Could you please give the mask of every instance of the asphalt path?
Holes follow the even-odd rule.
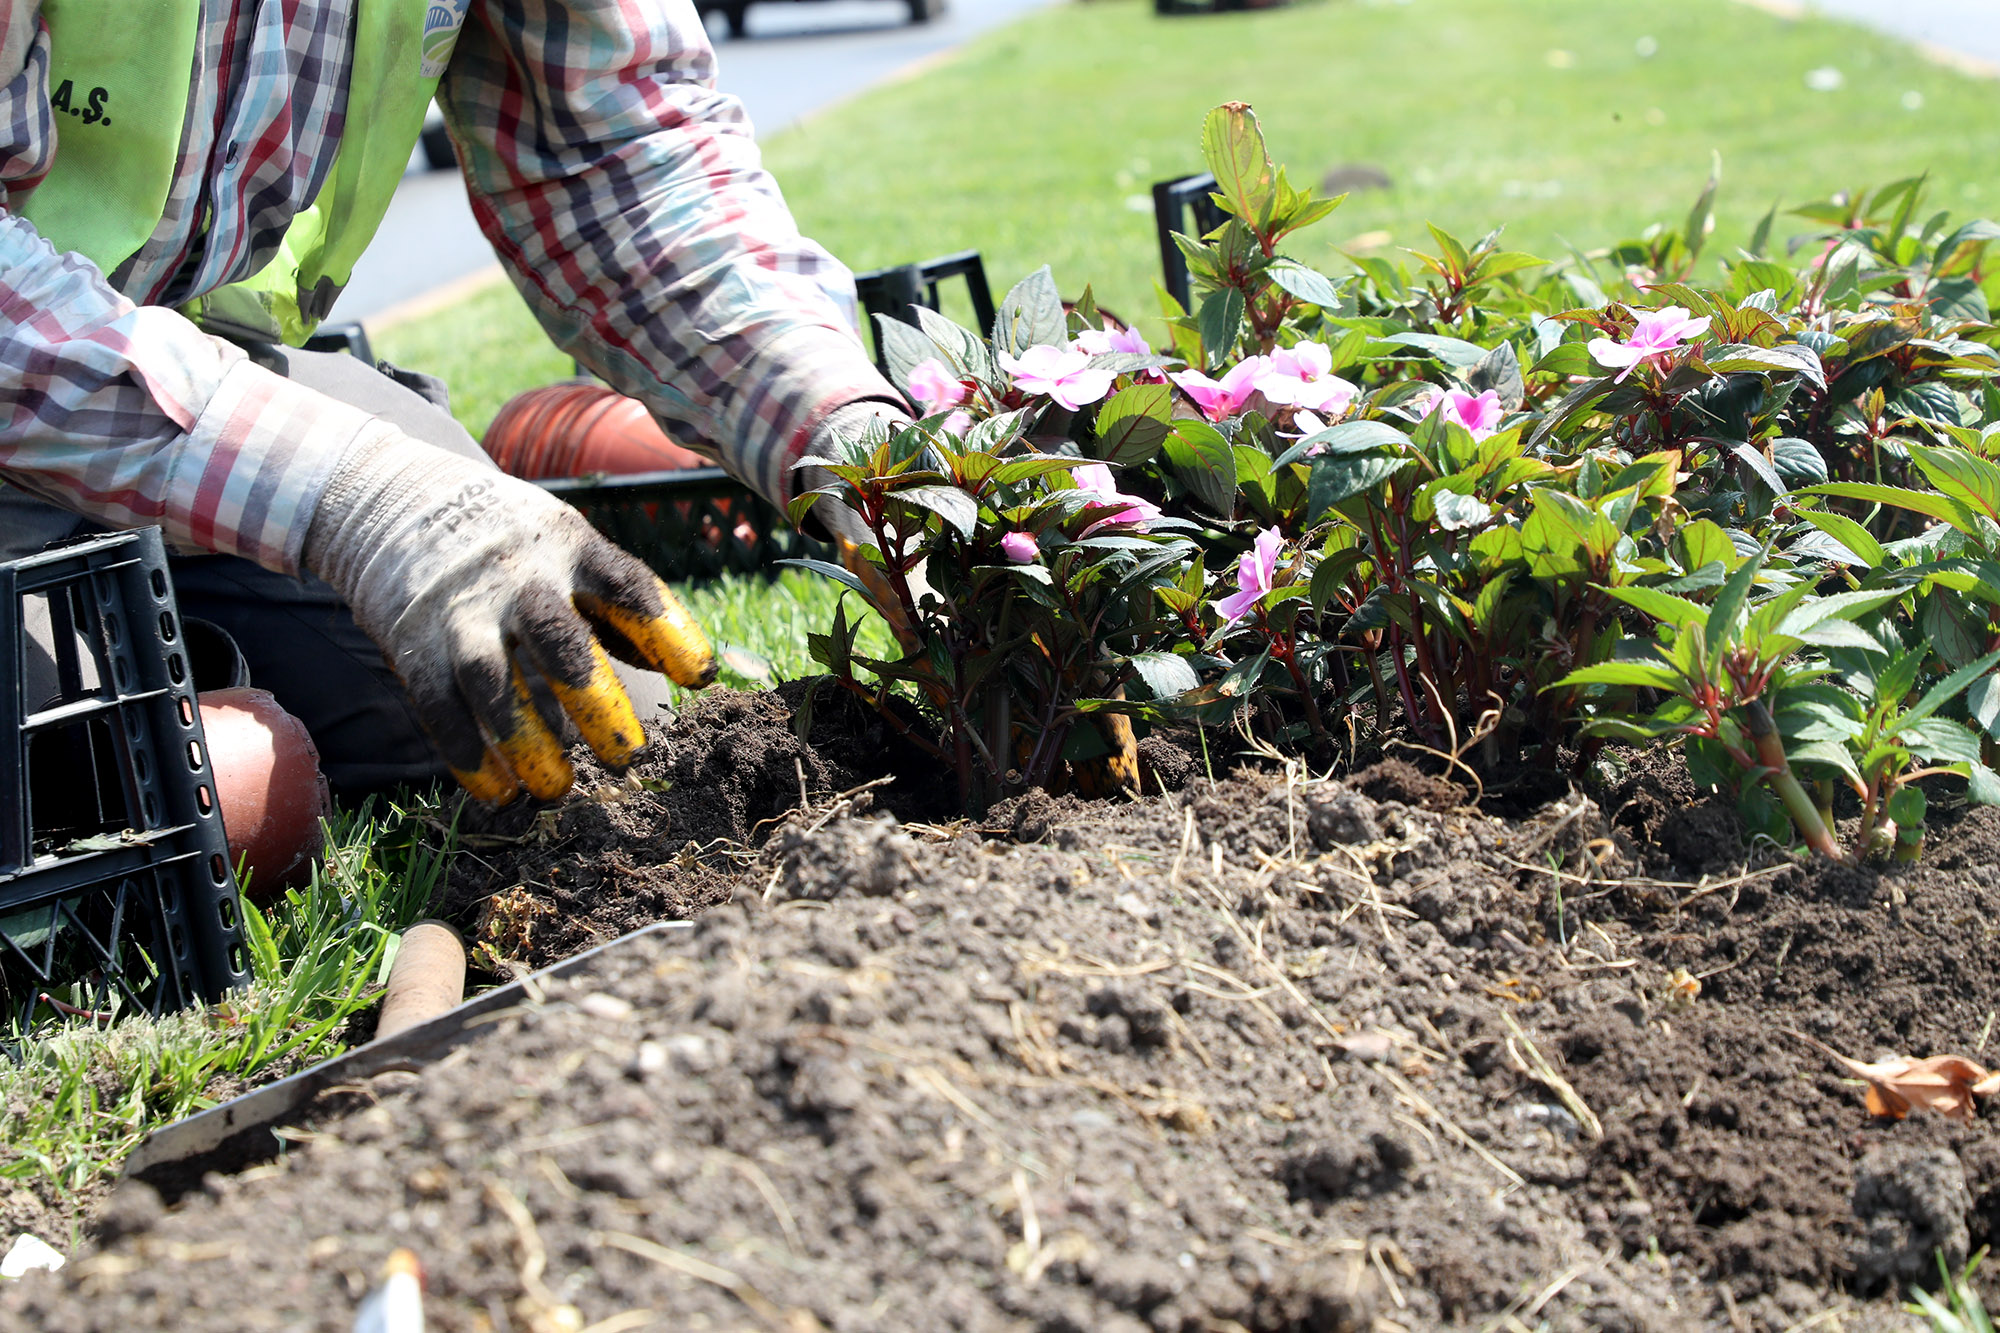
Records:
[[[742,100],[761,138],[944,52],[979,33],[1047,4],[1052,0],[951,0],[948,12],[924,25],[910,25],[904,0],[812,0],[808,2],[762,2],[751,5],[745,39],[726,38],[719,15],[709,20],[717,51],[719,85]],[[474,222],[458,172],[415,169],[404,179],[381,228],[331,315],[332,320],[363,320],[494,265],[494,256]]]
[[[2000,0],[1813,0],[1809,7],[1824,15],[1849,19],[1911,41],[1924,43],[2000,66]]]

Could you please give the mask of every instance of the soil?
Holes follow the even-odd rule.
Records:
[[[692,929],[625,943],[418,1077],[400,1075],[307,1119],[290,1154],[165,1205],[143,1186],[121,1186],[70,1268],[0,1293],[0,1326],[66,1330],[345,1329],[392,1248],[409,1246],[423,1262],[433,1329],[937,1329],[1199,1333],[1514,1327],[1642,1329],[1911,1326],[1898,1298],[2000,1235],[2000,1156],[1992,1116],[1872,1121],[1853,1082],[1791,1029],[1857,1058],[1950,1051],[1988,1059],[2000,973],[2000,813],[1944,813],[1923,867],[1883,872],[1791,862],[1756,848],[1668,762],[1644,762],[1592,796],[1573,789],[1522,820],[1455,803],[1439,776],[1393,759],[1342,782],[1243,769],[1214,784],[1184,764],[1181,790],[1115,805],[1031,794],[972,821],[945,822],[935,775],[875,786],[889,739],[821,749],[818,709],[798,741],[794,697],[719,695],[680,721],[633,785],[597,774],[558,809],[501,814],[452,890],[462,912],[511,891],[544,928],[516,962],[540,963],[654,916],[698,914]],[[1157,781],[1186,750],[1161,742]]]

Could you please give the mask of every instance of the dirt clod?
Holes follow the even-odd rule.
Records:
[[[1932,1114],[1875,1122],[1842,1072],[1784,1028],[1854,1053],[1974,1054],[2000,982],[2000,943],[1975,924],[2000,915],[2000,817],[1939,807],[1928,865],[1890,872],[1726,858],[1710,840],[1677,851],[1656,839],[1684,800],[1674,773],[1637,769],[1627,790],[1570,791],[1514,822],[1491,818],[1402,773],[1357,784],[1249,771],[1135,803],[1017,802],[974,825],[944,823],[843,752],[791,745],[796,699],[744,695],[686,719],[641,783],[487,826],[476,877],[555,906],[547,948],[570,948],[667,903],[695,927],[620,945],[406,1086],[327,1112],[284,1158],[127,1225],[115,1207],[69,1270],[0,1293],[0,1327],[111,1330],[294,1328],[343,1332],[389,1249],[407,1244],[425,1261],[435,1328],[469,1333],[552,1295],[587,1325],[653,1309],[674,1327],[1298,1333],[1302,1330],[1525,1326],[1565,1330],[1784,1329],[1834,1310],[1846,1327],[1893,1327],[1902,1288],[2000,1238],[2000,1164],[1982,1108],[1969,1126]],[[522,1285],[528,1234],[545,1258],[537,1295]]]

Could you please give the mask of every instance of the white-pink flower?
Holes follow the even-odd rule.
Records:
[[[941,424],[942,431],[962,438],[974,422],[971,414],[963,410],[955,410],[950,413]]]
[[[1037,558],[1039,548],[1036,540],[1030,533],[1015,531],[1002,537],[1000,544],[1003,553],[1008,560],[1015,563],[1031,563]]]
[[[1147,500],[1119,492],[1109,467],[1102,463],[1081,464],[1071,470],[1078,489],[1094,493],[1098,498],[1091,501],[1092,507],[1117,507],[1117,511],[1090,524],[1081,535],[1086,537],[1108,525],[1121,524],[1143,530],[1146,524],[1161,516],[1161,509]]]
[[[1261,356],[1253,356],[1230,370],[1218,381],[1196,370],[1189,370],[1173,374],[1169,377],[1189,395],[1210,421],[1220,421],[1236,413],[1258,389],[1258,381],[1268,373],[1268,360]]]
[[[1475,440],[1482,440],[1496,433],[1500,422],[1505,415],[1496,390],[1487,390],[1475,396],[1457,388],[1443,391],[1434,401],[1430,410],[1439,412],[1445,419],[1466,429]]]
[[[1278,558],[1283,542],[1282,534],[1275,528],[1267,528],[1260,532],[1254,540],[1252,549],[1240,557],[1237,576],[1239,592],[1214,600],[1212,604],[1226,623],[1241,619],[1272,589]]]
[[[1116,353],[1150,354],[1151,350],[1144,338],[1133,328],[1116,330],[1082,330],[1071,344],[1072,348],[1092,356]]]
[[[1603,337],[1590,340],[1588,352],[1599,364],[1608,367],[1622,367],[1614,382],[1622,382],[1637,365],[1658,358],[1707,331],[1712,320],[1708,317],[1691,319],[1686,308],[1671,306],[1655,311],[1633,312],[1639,316],[1631,337],[1622,343]]]
[[[912,399],[924,408],[927,414],[958,405],[969,396],[969,390],[938,358],[929,358],[912,367],[908,379],[908,387]]]
[[[1272,404],[1340,415],[1348,409],[1359,392],[1354,385],[1331,373],[1331,351],[1321,343],[1302,342],[1290,348],[1279,349],[1271,353],[1256,386]]]
[[[1090,354],[1070,348],[1047,345],[1031,346],[1018,360],[1002,351],[997,358],[999,363],[1012,377],[1016,386],[1029,393],[1047,395],[1065,408],[1073,411],[1103,398],[1109,390],[1115,377],[1113,371],[1090,369]]]

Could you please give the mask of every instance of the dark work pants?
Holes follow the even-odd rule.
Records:
[[[301,719],[320,751],[323,769],[336,793],[350,797],[408,782],[425,782],[445,775],[445,766],[420,729],[401,684],[330,586],[315,577],[292,578],[229,555],[174,556],[170,568],[182,617],[209,623],[233,640],[248,670],[248,683],[271,692],[286,710]],[[395,379],[346,354],[259,348],[257,360],[304,384],[392,421],[406,433],[466,456],[484,459],[484,452],[443,406],[443,391],[436,381],[397,370]],[[91,522],[10,487],[0,486],[0,560],[36,553],[53,541],[101,530]],[[31,691],[36,670],[32,645],[28,672]],[[208,689],[229,681],[196,681]]]

